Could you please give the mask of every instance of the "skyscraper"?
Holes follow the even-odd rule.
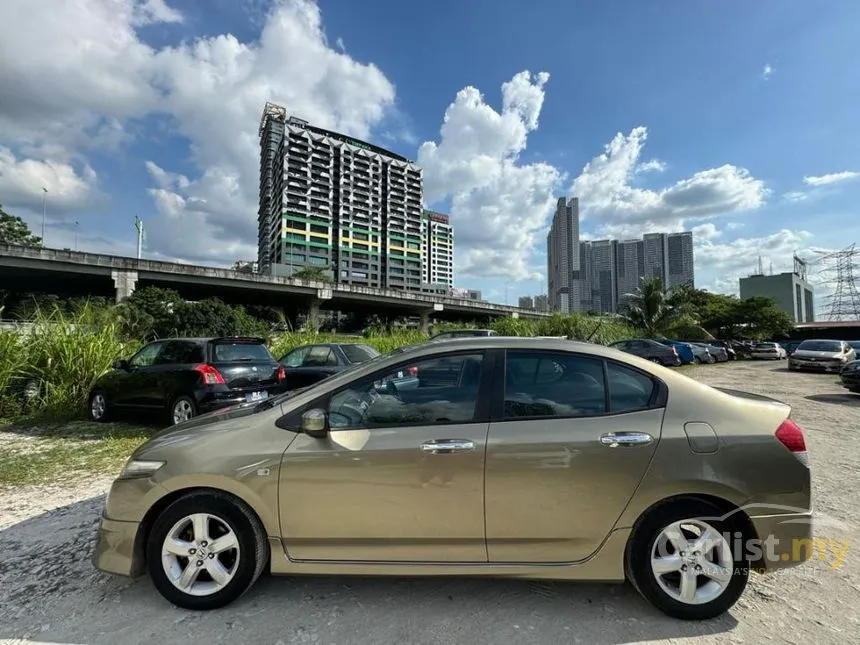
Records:
[[[300,268],[314,266],[325,268],[336,282],[373,287],[419,290],[423,282],[422,243],[422,169],[404,157],[374,145],[311,125],[307,121],[287,116],[285,108],[267,102],[260,125],[260,204],[258,214],[258,262],[261,273],[290,275]]]
[[[617,241],[616,262],[616,284],[617,292],[616,307],[620,307],[625,299],[626,294],[634,292],[639,285],[641,280],[645,275],[644,240],[634,240]]]
[[[667,248],[667,279],[666,284],[670,289],[684,284],[694,286],[694,266],[693,233],[689,232],[672,233],[668,235]]]
[[[453,266],[454,234],[448,215],[432,211],[425,210],[423,214],[422,231],[422,249],[424,260],[424,281],[430,285],[444,285],[451,288],[454,284]]]
[[[581,266],[579,236],[579,213],[578,198],[572,197],[569,201],[562,197],[558,200],[556,209],[547,238],[547,254],[548,302],[550,309],[567,313],[581,310],[582,289],[581,280]]]
[[[647,279],[660,278],[665,286],[668,281],[667,269],[668,243],[668,238],[666,233],[650,233],[643,236],[643,259],[644,269],[643,276]]]

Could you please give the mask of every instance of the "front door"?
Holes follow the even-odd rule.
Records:
[[[283,538],[291,560],[329,560],[375,562],[487,562],[484,522],[484,461],[489,415],[489,379],[483,376],[486,364],[482,352],[461,353],[399,365],[359,380],[312,405],[328,411],[331,434],[323,440],[300,434],[283,456],[280,480],[280,513]],[[451,373],[447,381],[439,378],[440,370]],[[431,381],[422,381],[421,373],[434,375]],[[460,365],[455,374],[450,368],[452,360]]]
[[[506,352],[504,406],[501,419],[491,422],[487,449],[486,492],[487,541],[489,562],[563,563],[583,560],[595,552],[613,527],[629,501],[646,470],[660,437],[664,409],[660,406],[657,382],[643,372],[612,362],[574,353],[524,350]]]
[[[114,371],[112,377],[109,395],[114,405],[125,407],[145,408],[151,404],[150,395],[154,382],[154,365],[166,345],[162,340],[146,345],[129,360],[127,369]]]

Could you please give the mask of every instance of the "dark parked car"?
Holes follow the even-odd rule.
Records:
[[[291,390],[311,385],[341,371],[354,364],[361,363],[376,357],[380,354],[376,349],[366,344],[354,343],[324,343],[305,345],[295,348],[278,360],[285,370],[285,389]]]
[[[843,387],[856,394],[860,394],[860,360],[854,360],[847,363],[841,370],[840,377]]]
[[[431,339],[432,341],[441,340],[446,340],[458,338],[479,337],[497,336],[497,332],[489,329],[456,329],[458,330],[445,331],[435,335]]]
[[[89,396],[90,412],[92,420],[107,421],[113,413],[125,410],[147,410],[165,413],[169,423],[176,424],[203,413],[230,406],[261,401],[283,391],[284,371],[260,338],[223,337],[219,338],[180,338],[159,340],[146,345],[129,359],[115,361],[113,369],[98,379]]]
[[[633,339],[631,340],[619,341],[610,345],[610,347],[627,352],[665,366],[680,366],[681,360],[675,348],[666,346],[652,339]]]
[[[736,351],[732,345],[729,341],[717,340],[709,341],[708,344],[718,347],[723,348],[726,352],[728,360],[737,360],[738,356]]]

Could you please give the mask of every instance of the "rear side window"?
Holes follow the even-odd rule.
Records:
[[[190,341],[171,341],[166,344],[164,349],[157,358],[156,364],[163,365],[178,365],[204,362],[204,357],[203,348],[197,343]]]
[[[607,362],[607,373],[609,388],[610,412],[615,413],[629,412],[648,409],[656,386],[651,378],[637,371],[612,362]]]
[[[542,352],[508,352],[506,361],[504,415],[505,419],[537,417],[578,417],[604,414],[606,409],[602,360],[569,354]]]
[[[337,366],[337,359],[331,347],[325,346],[315,346],[308,352],[301,367],[314,367]]]
[[[258,343],[226,342],[216,342],[213,347],[215,362],[248,362],[263,361],[270,362],[274,360],[270,352],[266,346]]]
[[[364,362],[373,358],[381,354],[375,349],[366,345],[342,345],[341,348],[350,363],[357,363]]]

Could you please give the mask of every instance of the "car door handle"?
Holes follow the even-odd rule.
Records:
[[[616,433],[612,432],[601,435],[600,439],[600,443],[608,447],[647,445],[653,442],[653,437],[647,433],[639,432],[620,432]]]
[[[425,442],[421,444],[420,448],[422,452],[433,454],[448,454],[453,453],[475,451],[475,445],[473,441],[462,439],[439,439]]]

